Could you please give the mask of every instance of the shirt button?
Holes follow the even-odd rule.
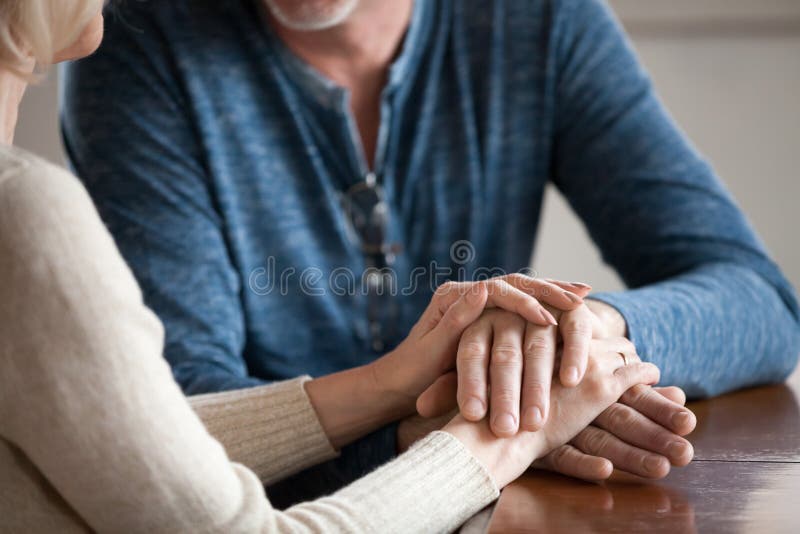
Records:
[[[372,347],[373,351],[378,352],[382,352],[384,349],[384,344],[380,339],[376,339],[372,341]]]

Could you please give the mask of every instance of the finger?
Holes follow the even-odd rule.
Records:
[[[659,425],[681,436],[687,435],[693,431],[696,425],[696,417],[690,410],[660,394],[651,387],[642,385],[635,385],[624,393],[620,399],[622,403],[632,408],[637,412],[642,414]]]
[[[621,403],[615,403],[599,415],[592,424],[607,431],[619,439],[628,444],[661,456],[668,458],[672,465],[683,466],[689,463],[693,456],[693,448],[689,442],[675,433],[671,432],[631,407]]]
[[[478,315],[486,307],[487,291],[485,284],[447,282],[437,288],[429,304],[410,332],[408,337],[421,338],[430,333],[439,325],[447,313],[457,301],[461,301],[462,306],[472,309],[470,315],[479,310]],[[460,317],[455,314],[451,319]],[[470,301],[465,302],[468,296]]]
[[[643,477],[656,479],[662,478],[668,474],[670,469],[670,462],[663,456],[641,449],[622,440],[606,430],[590,425],[578,434],[571,443],[585,454],[601,457],[607,459],[618,469]]]
[[[670,400],[682,406],[685,405],[687,398],[685,392],[681,388],[674,386],[668,386],[666,387],[654,387],[653,389],[660,394]]]
[[[562,384],[568,387],[576,386],[581,381],[586,369],[593,329],[592,313],[585,307],[580,307],[575,310],[563,313],[561,316],[559,329],[563,340],[563,349],[559,376]]]
[[[468,421],[478,421],[485,416],[487,407],[488,369],[492,339],[492,327],[490,322],[486,320],[479,320],[469,327],[464,333],[459,343],[456,357],[457,379],[457,400],[460,412]]]
[[[424,337],[432,336],[432,350],[436,353],[448,352],[450,347],[455,347],[467,327],[479,319],[484,310],[488,295],[486,289],[476,286],[466,291],[448,308],[435,328]]]
[[[523,320],[515,316],[508,315],[502,320],[494,323],[491,359],[489,367],[490,373],[490,405],[491,417],[490,426],[495,435],[499,437],[510,437],[517,433],[519,425],[520,392],[522,376],[522,346],[525,326]]]
[[[544,325],[556,325],[557,322],[553,316],[537,299],[530,295],[513,286],[504,280],[495,278],[484,282],[487,288],[488,296],[486,307],[495,307],[516,313],[518,315],[535,324]]]
[[[418,397],[416,404],[417,410],[420,415],[427,418],[437,417],[450,412],[458,408],[456,400],[457,390],[457,376],[455,372],[450,372],[441,376]]]
[[[570,287],[563,287],[558,284],[545,280],[524,275],[520,273],[514,273],[499,278],[523,292],[536,298],[540,301],[560,310],[566,311],[574,309],[583,304],[583,296],[589,292],[585,290],[574,290]]]
[[[651,363],[635,362],[630,364],[630,360],[627,365],[622,365],[615,370],[613,375],[616,379],[619,390],[619,396],[632,387],[637,384],[655,385],[660,379],[660,369]]]
[[[582,296],[585,296],[591,292],[592,286],[588,284],[577,282],[572,282],[549,278],[545,278],[544,280],[550,283],[557,285],[562,288],[570,290],[579,294]]]
[[[564,444],[534,463],[534,467],[550,470],[568,476],[588,481],[598,481],[608,479],[613,472],[613,465],[608,459],[584,453],[570,444]]]
[[[523,369],[521,423],[521,429],[532,432],[541,429],[548,417],[549,409],[550,386],[552,379],[556,350],[557,332],[555,327],[543,327],[527,323],[523,348]]]

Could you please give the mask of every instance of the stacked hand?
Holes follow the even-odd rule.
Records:
[[[622,337],[607,338],[600,349],[592,339],[607,337],[611,329],[582,301],[590,288],[582,284],[537,280],[517,275],[478,283],[449,284],[438,292],[410,335],[383,363],[394,362],[388,371],[409,395],[421,394],[416,405],[421,415],[430,417],[447,413],[457,405],[465,421],[482,421],[496,437],[505,438],[544,429],[552,421],[566,429],[576,414],[562,412],[552,388],[577,388],[593,365],[592,350],[613,352],[620,363],[639,361],[634,345]],[[679,388],[657,388],[633,383],[571,436],[546,456],[540,458],[535,465],[585,479],[601,479],[609,476],[613,467],[651,478],[665,477],[671,465],[686,465],[692,458],[692,447],[683,437],[695,427],[694,415],[683,406],[686,397]]]

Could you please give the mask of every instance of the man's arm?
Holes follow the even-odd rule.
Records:
[[[617,309],[625,319],[629,336],[641,354],[661,367],[663,382],[683,386],[690,396],[714,395],[734,388],[783,380],[796,364],[800,343],[797,303],[792,289],[770,258],[732,198],[667,115],[620,28],[604,3],[597,0],[565,0],[556,12],[553,45],[557,58],[555,98],[557,109],[553,170],[555,183],[584,222],[607,262],[617,270],[631,291],[593,296]]]

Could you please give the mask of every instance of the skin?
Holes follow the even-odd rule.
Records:
[[[464,442],[489,471],[500,486],[506,485],[524,473],[536,458],[544,457],[564,443],[572,439],[602,411],[603,407],[614,403],[625,391],[638,384],[652,384],[658,382],[659,370],[651,364],[639,362],[634,355],[626,366],[608,340],[596,340],[591,343],[585,378],[579,385],[569,388],[555,382],[551,391],[551,398],[554,414],[539,432],[520,432],[508,438],[496,438],[485,419],[478,423],[468,421],[459,415],[443,428]]]
[[[671,466],[685,466],[693,458],[693,447],[683,436],[688,435],[696,425],[695,415],[684,407],[685,396],[679,388],[654,388],[637,385],[628,391],[616,402],[605,410],[567,445],[560,448],[538,462],[538,466],[589,480],[597,480],[609,477],[613,467],[647,478],[661,478],[667,475]],[[488,310],[465,330],[459,342],[458,361],[474,351],[480,352],[479,367],[488,363],[491,385],[491,403],[516,414],[525,401],[520,399],[518,384],[524,380],[525,348],[532,331],[547,330],[552,344],[556,339],[555,327],[528,324],[515,314],[502,310]],[[417,405],[421,415],[437,416],[454,408],[454,400],[462,389],[462,368],[458,372],[442,378],[419,397]],[[627,338],[615,336],[604,339],[604,347],[617,353],[624,353],[629,362],[638,360],[635,348]],[[502,438],[514,436],[518,431],[501,429]],[[590,355],[592,344],[599,341],[590,339],[586,347]],[[494,433],[499,433],[493,421],[487,422]],[[503,374],[508,383],[497,379]],[[548,405],[557,410],[551,398]],[[552,413],[548,420],[560,416]],[[553,387],[558,387],[559,381],[553,381]]]

